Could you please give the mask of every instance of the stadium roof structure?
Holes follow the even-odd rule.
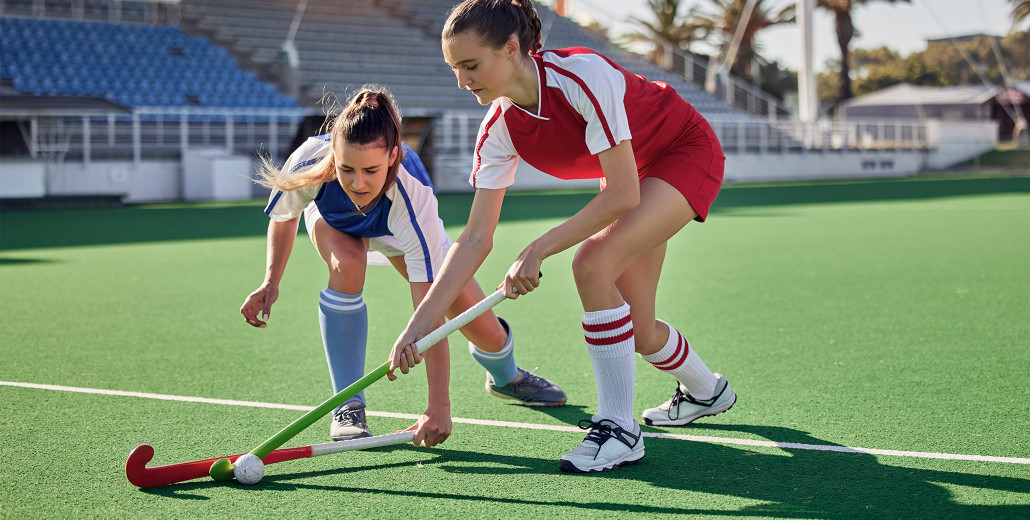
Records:
[[[1002,91],[1001,87],[989,86],[925,87],[904,83],[900,84],[842,102],[842,108],[886,106],[964,105],[981,105],[990,101]]]

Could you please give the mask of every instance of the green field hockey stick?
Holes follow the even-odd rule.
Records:
[[[370,385],[384,376],[389,372],[389,361],[387,361],[315,408],[302,416],[250,452],[254,456],[263,459],[293,437]],[[505,299],[503,288],[498,290],[416,342],[415,344],[420,354],[481,315]],[[211,464],[209,474],[214,480],[229,480],[235,477],[233,462],[230,458],[221,458]]]

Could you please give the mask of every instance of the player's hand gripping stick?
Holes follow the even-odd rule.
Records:
[[[312,410],[299,418],[250,452],[258,458],[263,459],[293,437],[367,387],[384,376],[389,372],[389,361],[384,363]],[[420,354],[484,313],[505,299],[504,290],[498,290],[416,342]],[[221,458],[214,461],[210,466],[209,475],[216,480],[228,480],[234,478],[234,458]]]

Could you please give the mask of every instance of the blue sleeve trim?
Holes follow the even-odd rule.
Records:
[[[426,169],[417,154],[407,144],[401,143],[405,152],[405,158],[401,163],[411,176],[416,179],[425,186],[432,188],[435,195],[435,189],[432,184],[428,173]]]
[[[289,173],[293,173],[301,168],[317,163],[322,158],[313,158],[302,162],[296,165],[291,169]]]
[[[432,261],[426,240],[416,219],[412,204],[406,191],[401,183],[397,181],[396,185],[405,203],[411,223],[420,241],[426,265],[427,281],[434,282],[434,274],[432,266]]]
[[[269,217],[272,211],[272,210],[275,205],[279,200],[283,194],[283,191],[278,191],[272,199],[265,208],[264,213]]]

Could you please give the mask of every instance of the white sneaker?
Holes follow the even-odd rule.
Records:
[[[579,446],[563,455],[559,462],[560,470],[566,472],[589,473],[611,470],[617,467],[639,461],[645,454],[642,436],[638,425],[635,432],[628,432],[612,421],[595,415],[588,420],[580,420],[579,428],[590,430],[585,439]]]
[[[681,384],[677,383],[675,392],[670,399],[658,407],[648,409],[643,412],[642,417],[646,425],[655,426],[680,426],[688,424],[701,417],[715,415],[730,409],[736,401],[736,395],[725,378],[721,374],[715,374],[718,379],[714,396],[710,399],[704,400],[699,400],[691,396]]]

